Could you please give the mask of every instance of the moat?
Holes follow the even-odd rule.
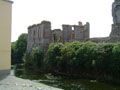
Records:
[[[65,77],[57,76],[55,76],[49,73],[47,74],[43,74],[39,71],[36,71],[32,69],[28,69],[22,66],[15,66],[13,70],[15,75],[15,76],[25,79],[29,79],[33,81],[34,82],[43,83],[50,86],[59,88],[65,90],[120,90],[120,86],[118,85],[107,84],[105,83],[99,82],[95,80],[81,79],[73,79]]]

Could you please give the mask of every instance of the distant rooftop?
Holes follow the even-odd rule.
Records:
[[[2,0],[8,2],[13,3],[13,1],[9,0]]]

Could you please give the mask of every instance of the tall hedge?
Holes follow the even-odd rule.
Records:
[[[52,71],[59,72],[71,75],[75,74],[76,75],[88,75],[88,74],[92,76],[97,75],[105,76],[107,75],[111,77],[119,78],[120,72],[120,43],[112,44],[114,43],[97,43],[89,42],[81,43],[77,41],[73,41],[75,42],[63,44],[61,43],[53,43],[50,45],[46,54],[42,52],[38,51],[33,51],[35,52],[30,55],[29,54],[25,54],[26,56],[25,61],[26,63],[30,63],[41,67],[41,61],[45,60],[43,64],[44,64],[43,66],[45,66],[48,71]]]
[[[76,42],[68,43],[64,44],[64,45],[60,43],[55,43],[51,44],[48,50],[48,61],[49,67],[53,70],[70,74],[79,74],[83,73],[96,74],[101,74],[105,75],[105,74],[113,76],[118,76],[120,72],[120,43],[115,44],[111,43],[98,43],[88,42],[82,43],[75,41]]]

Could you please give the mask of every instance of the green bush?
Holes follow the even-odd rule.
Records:
[[[116,77],[119,78],[120,72],[120,43],[112,44],[114,43],[98,43],[88,42],[82,43],[75,41],[71,43],[67,43],[63,45],[62,43],[52,43],[49,47],[47,53],[38,49],[39,48],[34,48],[32,53],[26,53],[24,56],[24,62],[30,64],[34,65],[35,66],[40,67],[43,65],[45,66],[48,71],[55,71],[71,75],[75,74],[76,75],[88,75],[93,76],[93,75],[97,77],[98,75],[103,76],[109,75],[108,76],[116,78]]]
[[[32,53],[25,53],[23,58],[24,62],[24,64],[28,66],[28,65],[32,65],[33,61],[32,62],[33,58],[31,54]]]
[[[69,73],[77,73],[78,72],[79,74],[80,71],[79,66],[80,68],[79,64],[80,66],[79,62],[80,63],[78,58],[77,57],[77,52],[82,45],[82,43],[76,41],[71,43],[66,43],[64,47],[63,47],[61,51],[62,53],[62,58],[61,56],[62,60],[61,61],[63,62],[61,66],[62,66],[61,69],[62,67],[62,71]],[[64,64],[64,68],[63,66]]]
[[[23,63],[23,57],[26,51],[27,45],[27,36],[29,36],[25,33],[21,34],[18,38],[18,40],[12,43],[11,48],[11,52],[12,50],[11,54],[12,60],[12,64],[19,64]]]
[[[25,53],[23,60],[24,60],[25,65],[31,65],[35,67],[39,67],[38,68],[42,67],[45,54],[45,51],[43,50],[38,49],[40,48],[33,48],[32,52],[30,53]]]
[[[116,43],[118,44],[115,44],[112,52],[113,56],[111,62],[110,60],[111,65],[110,63],[110,67],[112,74],[113,75],[119,77],[120,73],[120,43]]]
[[[48,56],[47,60],[48,58],[47,64],[48,62],[49,69],[53,70],[57,70],[57,65],[61,57],[61,49],[64,45],[61,43],[54,43],[56,44],[52,43],[49,47],[47,54]]]

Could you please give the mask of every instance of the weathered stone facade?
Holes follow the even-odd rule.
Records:
[[[84,25],[82,25],[82,23],[78,25],[74,25],[74,39],[81,42],[82,40],[82,42],[87,40],[88,38],[89,40],[89,32],[90,26],[88,22]],[[80,23],[80,22],[79,21],[79,23]]]
[[[90,26],[88,22],[84,25],[83,26],[81,22],[79,22],[79,25],[62,25],[63,31],[63,37],[62,41],[63,43],[70,42],[74,41],[74,40],[82,42],[87,40],[85,39],[89,39],[89,32]]]
[[[35,47],[42,48],[48,48],[48,46],[52,41],[52,39],[51,32],[52,34],[51,29],[51,23],[47,21],[44,21],[39,24],[28,27],[28,38],[27,51],[29,52],[33,50],[31,49]]]
[[[90,26],[88,22],[84,25],[83,26],[81,22],[79,22],[79,25],[62,25],[62,29],[64,30],[57,29],[51,30],[51,23],[48,21],[42,21],[40,24],[34,25],[28,27],[28,37],[27,52],[31,52],[33,50],[31,49],[37,47],[43,49],[47,49],[50,43],[55,42],[63,42],[61,43],[71,42],[75,40],[78,41],[82,42],[87,40],[88,38],[89,40],[89,31]]]
[[[62,40],[63,44],[64,43],[73,41],[72,40],[72,26],[70,25],[62,25],[63,31],[62,35],[63,33]]]
[[[112,28],[109,38],[109,40],[107,41],[112,42],[120,42],[120,0],[115,0],[112,5],[112,11],[113,21]]]
[[[112,30],[110,34],[110,37],[113,37],[120,36],[120,23],[116,24],[112,24]]]
[[[114,24],[120,23],[120,0],[114,0],[113,4],[112,5],[112,12],[113,20]]]
[[[62,42],[62,33],[61,29],[56,29],[52,30],[52,42]]]
[[[120,37],[120,0],[115,0],[112,5],[112,13],[113,19],[112,30],[110,34],[111,39],[113,37]]]

